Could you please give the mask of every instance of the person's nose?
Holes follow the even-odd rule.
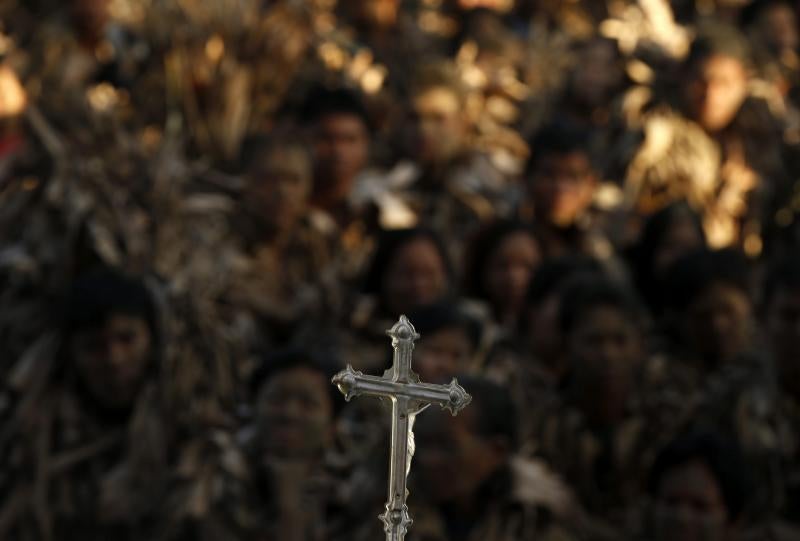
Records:
[[[515,289],[525,288],[527,286],[529,278],[529,273],[527,269],[521,265],[511,265],[507,268],[506,275],[509,282]]]
[[[121,367],[127,362],[127,352],[128,348],[125,344],[118,340],[108,340],[105,347],[107,353],[107,357],[112,365],[116,367]]]
[[[717,311],[712,314],[710,322],[713,331],[717,336],[723,335],[727,331],[731,324],[729,316],[723,312]]]
[[[300,417],[303,413],[304,409],[304,405],[300,399],[291,397],[287,397],[284,402],[283,407],[283,412],[285,416],[294,419]]]

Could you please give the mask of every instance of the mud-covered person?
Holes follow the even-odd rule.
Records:
[[[496,541],[536,539],[555,540],[572,539],[563,524],[567,517],[579,515],[570,491],[541,461],[520,458],[516,453],[518,437],[516,408],[506,388],[479,377],[461,376],[457,379],[472,396],[472,403],[455,417],[435,407],[429,408],[418,416],[415,426],[416,449],[410,487],[412,498],[410,502],[411,517],[415,521],[408,536],[419,541],[482,540]]]
[[[241,210],[233,219],[237,234],[235,266],[236,279],[227,299],[235,307],[241,307],[248,311],[255,324],[256,344],[261,348],[285,344],[308,318],[318,317],[325,309],[332,310],[338,306],[339,287],[336,266],[332,264],[337,239],[335,232],[319,226],[311,207],[313,184],[313,160],[309,149],[299,138],[258,135],[245,141],[242,153],[244,184],[240,200]]]
[[[4,479],[3,513],[7,518],[2,536],[17,539],[79,539],[83,540],[134,539],[152,536],[165,495],[169,436],[158,377],[162,346],[154,296],[142,280],[108,268],[92,270],[76,279],[67,297],[60,351],[51,359],[43,359],[35,378],[28,380],[9,428],[17,432],[15,448],[10,454],[12,469]]]

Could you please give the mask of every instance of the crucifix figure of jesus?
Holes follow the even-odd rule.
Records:
[[[392,412],[391,452],[388,497],[384,513],[379,517],[383,522],[387,541],[403,541],[412,521],[406,504],[407,492],[406,483],[414,450],[413,425],[415,416],[431,404],[438,405],[455,415],[471,401],[471,396],[453,379],[449,385],[439,385],[420,382],[419,376],[412,371],[411,366],[414,343],[419,337],[414,328],[404,315],[387,333],[391,338],[394,352],[392,367],[386,370],[383,377],[365,375],[349,366],[332,378],[348,402],[354,396],[365,395],[392,400]]]

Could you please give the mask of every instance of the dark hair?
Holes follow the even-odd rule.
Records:
[[[589,256],[583,255],[568,255],[559,258],[545,260],[538,269],[528,289],[526,300],[526,306],[538,306],[554,293],[558,291],[564,284],[574,276],[588,274],[603,274],[603,268],[597,260]]]
[[[323,86],[316,86],[309,92],[303,105],[300,116],[303,123],[309,125],[317,122],[325,116],[334,115],[351,115],[360,119],[368,131],[372,131],[372,123],[367,110],[361,97],[357,92],[343,87],[335,88],[327,88]]]
[[[746,475],[747,468],[736,441],[711,432],[692,432],[678,437],[665,447],[658,455],[651,469],[648,481],[648,491],[653,496],[657,495],[661,481],[668,472],[693,461],[698,460],[708,467],[718,483],[731,522],[735,521],[742,513],[748,502],[749,481]]]
[[[521,334],[527,333],[529,326],[530,309],[538,307],[554,294],[558,294],[569,281],[576,276],[602,274],[603,270],[601,265],[597,260],[585,255],[569,255],[554,259],[545,259],[537,270],[529,285],[526,296],[525,307],[522,311],[517,331]]]
[[[740,13],[739,20],[739,26],[745,28],[758,21],[764,12],[773,7],[783,5],[791,8],[794,13],[795,9],[795,6],[791,0],[752,0],[749,4],[744,7]]]
[[[746,67],[751,67],[752,61],[750,45],[745,37],[736,27],[723,23],[710,23],[701,28],[691,46],[684,65],[693,68],[699,63],[714,55],[723,55],[737,59]]]
[[[332,378],[343,368],[338,360],[311,350],[299,348],[288,348],[270,353],[264,357],[261,364],[250,379],[250,391],[256,397],[263,387],[273,378],[281,373],[300,368],[306,368],[321,374],[327,383],[328,394],[335,416],[341,410],[345,402],[344,398],[338,390],[331,382]]]
[[[101,326],[113,315],[125,315],[145,319],[154,342],[158,339],[156,305],[152,294],[142,279],[127,275],[120,270],[109,267],[98,267],[79,276],[74,282],[67,297],[64,325],[65,335],[70,336],[80,331]]]
[[[463,104],[467,96],[467,90],[453,62],[438,60],[432,62],[424,63],[417,69],[411,81],[410,90],[409,94],[412,96],[417,96],[423,93],[436,88],[445,88],[455,94],[459,102]]]
[[[793,290],[800,290],[800,254],[794,253],[782,258],[771,265],[768,270],[765,278],[763,282],[762,302],[765,307],[772,301],[774,296],[781,288],[785,288]]]
[[[467,335],[473,350],[477,349],[481,339],[482,329],[480,322],[469,315],[455,303],[450,301],[442,301],[417,308],[407,316],[424,341],[426,335],[435,333],[443,329],[461,328]]]
[[[517,220],[500,220],[492,223],[480,230],[469,247],[466,270],[464,277],[464,293],[469,296],[480,299],[486,300],[488,296],[485,286],[485,275],[487,264],[505,238],[518,233],[524,233],[539,243],[532,225]]]
[[[452,283],[454,272],[446,247],[440,236],[432,230],[422,227],[387,230],[382,231],[377,242],[377,249],[373,255],[365,277],[363,291],[369,294],[380,295],[382,291],[383,280],[387,270],[392,263],[398,251],[410,242],[418,240],[427,240],[435,246],[444,263],[448,277]]]
[[[571,123],[561,121],[549,124],[540,129],[529,142],[530,154],[525,167],[525,175],[530,175],[544,156],[553,155],[562,155],[577,152],[585,154],[591,160],[593,156],[590,131]]]
[[[240,165],[242,170],[246,171],[255,165],[272,151],[291,148],[295,148],[307,154],[310,161],[311,158],[310,150],[307,145],[297,134],[292,133],[274,134],[256,133],[246,137],[241,146],[240,153]]]
[[[574,329],[590,310],[599,307],[611,307],[617,310],[638,327],[641,327],[645,313],[633,292],[621,284],[601,275],[582,275],[574,277],[565,287],[563,293],[559,316],[560,329],[565,335]]]
[[[739,251],[732,249],[713,250],[703,249],[685,255],[670,266],[662,286],[664,293],[665,307],[678,311],[683,311],[714,284],[725,284],[733,287],[751,297],[751,275],[749,265],[744,255]]]
[[[667,233],[672,226],[682,220],[688,220],[705,244],[705,235],[700,216],[685,202],[676,202],[661,209],[648,217],[644,225],[640,238],[631,252],[631,264],[637,289],[651,308],[659,308],[661,301],[656,277],[653,269],[656,253],[661,246]]]
[[[494,437],[498,436],[506,438],[513,451],[518,443],[518,415],[516,406],[508,389],[484,377],[465,375],[458,375],[457,379],[459,383],[472,397],[472,402],[466,407],[474,411],[475,429],[478,434],[485,437]]]

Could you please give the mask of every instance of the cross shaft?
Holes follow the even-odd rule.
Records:
[[[414,328],[404,315],[387,333],[392,338],[393,364],[381,377],[367,375],[355,370],[349,365],[332,379],[348,401],[354,397],[362,395],[392,400],[392,419],[391,452],[388,495],[385,511],[379,518],[383,521],[387,541],[402,541],[412,523],[406,503],[408,492],[406,486],[411,459],[414,453],[413,424],[415,416],[430,405],[434,404],[450,411],[453,416],[470,402],[471,398],[454,378],[449,385],[439,385],[420,382],[419,376],[412,371],[411,366],[414,344],[419,337]]]

